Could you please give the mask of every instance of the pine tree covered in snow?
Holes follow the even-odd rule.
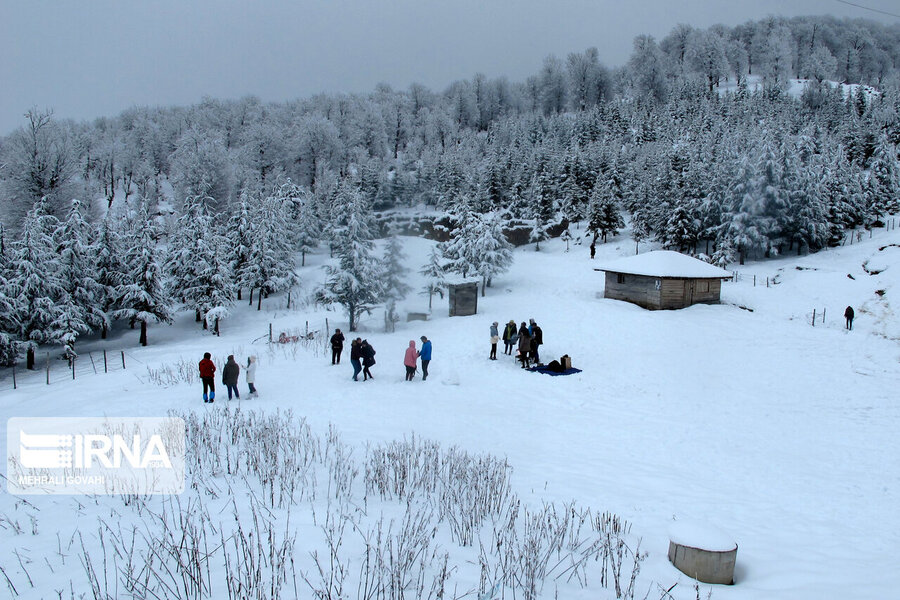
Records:
[[[316,301],[320,304],[340,304],[348,311],[349,331],[356,331],[360,318],[364,313],[369,314],[382,295],[379,264],[373,257],[372,227],[368,203],[359,191],[352,188],[349,183],[342,182],[338,197],[342,198],[342,220],[335,230],[338,242],[336,250],[338,266],[326,266],[326,282],[316,293]]]
[[[383,255],[380,263],[382,290],[385,301],[398,301],[404,299],[412,288],[404,280],[410,269],[405,266],[404,262],[407,257],[403,252],[402,244],[396,236],[390,236],[385,245]]]
[[[431,250],[429,254],[428,260],[419,271],[426,279],[426,283],[419,294],[428,296],[429,302],[429,313],[432,309],[432,304],[433,296],[437,293],[443,300],[444,294],[444,288],[446,288],[445,271],[443,257],[443,251],[440,245],[435,245]]]
[[[15,320],[18,326],[18,337],[23,343],[27,353],[26,366],[30,369],[34,367],[34,356],[36,345],[53,341],[51,325],[56,321],[60,313],[57,303],[64,293],[58,272],[51,232],[59,225],[56,219],[46,214],[46,206],[43,200],[36,203],[23,222],[21,237],[13,246],[9,258],[10,279],[8,296],[15,299],[15,306],[18,310]]]
[[[116,290],[124,281],[126,273],[123,257],[124,248],[122,246],[120,235],[112,215],[108,214],[99,224],[92,248],[95,257],[96,281],[100,287],[97,302],[101,310],[108,315],[119,307],[115,303],[117,299]],[[105,340],[108,327],[101,326],[101,336]]]
[[[251,289],[250,302],[252,306],[254,290],[257,294],[257,310],[261,310],[262,299],[273,293],[288,291],[290,297],[291,290],[300,282],[295,270],[295,245],[293,233],[293,224],[290,217],[290,200],[288,196],[282,195],[277,192],[265,198],[253,214],[253,223],[249,256],[245,269],[240,273],[240,279]]]
[[[139,344],[147,346],[147,326],[151,323],[170,323],[172,319],[172,299],[166,291],[156,238],[157,228],[150,215],[145,202],[136,214],[135,226],[131,227],[123,241],[123,246],[127,249],[123,261],[127,270],[125,278],[116,291],[118,309],[113,312],[113,317],[119,319],[128,319],[131,324],[140,323],[141,329]]]
[[[106,292],[103,286],[97,281],[96,256],[90,240],[91,228],[81,215],[81,202],[73,200],[67,219],[58,228],[56,233],[59,270],[58,274],[63,292],[58,303],[59,312],[51,327],[51,337],[63,345],[68,356],[75,356],[74,346],[78,336],[93,331],[107,328],[110,321],[103,308]]]
[[[588,230],[593,233],[595,237],[600,236],[605,244],[608,234],[617,234],[619,229],[623,228],[625,224],[619,209],[619,200],[616,195],[613,179],[601,175],[597,180],[591,195],[587,208],[586,219],[588,223]]]
[[[252,200],[249,192],[245,190],[241,194],[237,205],[237,209],[227,221],[225,237],[227,244],[225,260],[236,281],[236,288],[237,300],[242,300],[242,287],[248,287],[244,277],[250,257],[250,249],[252,242],[253,229],[251,204]]]
[[[15,332],[19,329],[16,319],[20,311],[17,297],[11,296],[12,292],[9,281],[10,274],[9,267],[9,260],[5,238],[5,233],[2,223],[0,223],[0,365],[7,366],[15,364],[19,347]]]
[[[503,231],[501,222],[495,213],[478,216],[475,240],[472,241],[473,247],[472,251],[477,260],[475,268],[475,272],[482,277],[482,296],[485,296],[485,288],[491,286],[493,277],[501,274],[507,271],[513,262],[512,246],[508,241]]]
[[[869,164],[869,174],[865,188],[868,209],[875,220],[880,220],[884,215],[896,213],[900,207],[900,166],[897,161],[897,149],[887,141],[887,137],[883,135],[879,140]]]

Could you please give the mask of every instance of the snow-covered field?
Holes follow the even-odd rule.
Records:
[[[324,330],[325,319],[346,331],[346,316],[305,306],[285,310],[283,298],[268,298],[261,313],[239,305],[217,339],[202,331],[184,314],[173,328],[150,327],[150,347],[138,348],[136,331],[119,331],[106,343],[110,349],[124,348],[141,363],[122,371],[46,386],[40,373],[24,380],[18,390],[0,392],[0,416],[163,416],[170,410],[204,413],[225,410],[224,389],[213,406],[202,404],[199,384],[163,387],[150,382],[147,370],[184,360],[193,366],[207,350],[220,357],[234,352],[244,365],[249,354],[259,354],[258,399],[240,401],[241,409],[291,409],[324,439],[330,423],[359,458],[367,445],[419,436],[475,454],[487,453],[507,460],[512,468],[512,490],[528,506],[575,501],[580,506],[614,513],[631,524],[630,541],[649,553],[638,576],[636,597],[658,598],[675,583],[671,598],[696,598],[693,582],[669,565],[667,531],[675,521],[703,521],[729,533],[739,545],[735,586],[700,586],[700,595],[721,599],[891,598],[900,588],[896,554],[900,546],[900,446],[899,442],[900,330],[892,306],[900,288],[900,233],[880,230],[852,245],[805,257],[788,256],[738,267],[739,281],[723,283],[723,304],[653,312],[602,297],[603,275],[592,270],[598,262],[634,252],[634,242],[620,238],[598,247],[597,261],[588,260],[587,245],[573,245],[567,254],[561,241],[516,250],[514,267],[479,299],[478,316],[448,318],[446,300],[437,300],[431,321],[398,324],[396,333],[383,333],[381,311],[363,319],[361,334],[378,350],[373,382],[350,381],[349,340],[341,366],[332,366],[322,347],[269,347],[257,339],[269,330]],[[93,596],[79,558],[80,544],[66,546],[76,529],[90,548],[100,521],[128,511],[117,498],[27,497],[27,504],[5,493],[0,494],[0,564],[11,585],[0,575],[0,595],[39,598]],[[543,361],[568,353],[583,373],[557,378],[523,371],[501,349],[498,361],[488,361],[490,323],[536,319],[544,331]],[[403,355],[409,340],[431,338],[435,350],[428,381],[404,382]],[[541,597],[580,598],[616,597],[594,579],[584,587],[550,578]],[[315,255],[300,272],[305,295],[322,279],[323,255]],[[431,241],[403,238],[414,271],[424,262]],[[478,587],[478,569],[462,568],[451,577],[458,594]],[[300,515],[296,554],[305,558],[317,545]],[[857,309],[853,332],[845,331],[842,314],[848,303]],[[411,293],[403,308],[423,311],[428,301]],[[310,587],[300,581],[299,597],[314,597]],[[0,447],[6,444],[6,428],[0,429]],[[344,597],[357,598],[355,585]]]

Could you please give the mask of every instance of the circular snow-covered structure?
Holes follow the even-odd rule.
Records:
[[[673,565],[683,573],[701,582],[715,584],[733,584],[737,549],[737,544],[726,534],[705,524],[680,522],[670,527],[668,557]]]

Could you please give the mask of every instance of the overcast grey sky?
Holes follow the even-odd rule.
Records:
[[[0,135],[24,123],[22,115],[29,107],[53,108],[57,117],[83,119],[114,115],[133,105],[186,105],[204,97],[237,98],[250,94],[275,102],[323,92],[366,92],[382,81],[401,89],[416,81],[440,91],[451,81],[481,72],[490,77],[505,75],[516,82],[537,71],[546,54],[561,56],[596,45],[605,64],[615,67],[627,61],[633,37],[644,32],[661,38],[678,22],[704,27],[715,23],[734,24],[768,15],[828,14],[867,18],[892,24],[900,19],[866,11],[832,0],[449,0],[273,0],[258,2],[227,0],[0,0]],[[857,0],[860,5],[900,13],[897,0]]]

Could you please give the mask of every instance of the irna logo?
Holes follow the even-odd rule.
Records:
[[[108,468],[120,468],[124,463],[132,468],[141,469],[155,467],[172,468],[172,464],[160,434],[151,435],[145,443],[139,435],[132,435],[128,441],[123,435],[72,435],[30,434],[20,431],[20,462],[23,467],[35,469],[51,469],[66,468],[89,469],[96,465]]]

